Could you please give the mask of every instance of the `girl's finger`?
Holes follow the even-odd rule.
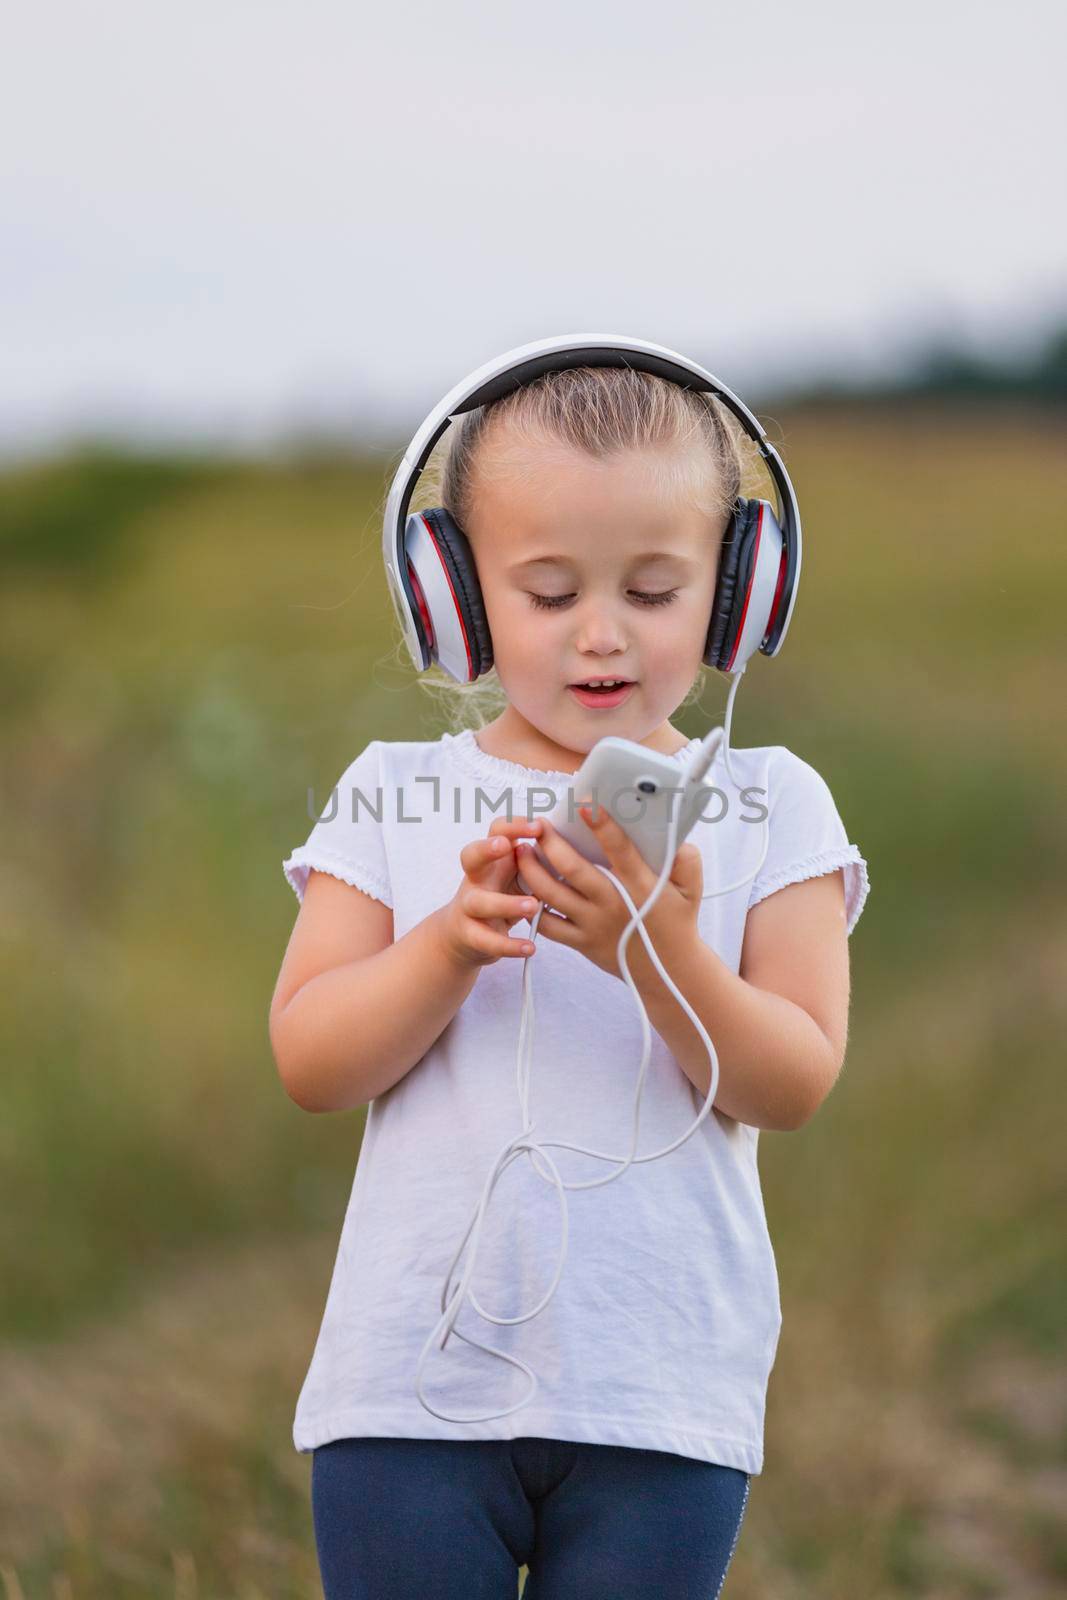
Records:
[[[488,874],[502,862],[508,862],[512,856],[513,846],[510,840],[498,834],[489,838],[470,841],[460,852],[460,864],[466,876],[472,879],[478,879]]]
[[[621,866],[628,867],[636,863],[647,865],[630,836],[606,807],[589,804],[579,808],[580,813],[592,830],[602,849],[618,861]]]
[[[516,846],[516,858],[517,874],[535,895],[547,905],[574,919],[580,914],[583,901],[583,895],[570,886],[559,882],[538,859],[532,846]]]
[[[472,948],[490,958],[503,957],[524,957],[533,953],[534,947],[532,941],[520,939],[494,931],[483,922],[477,919],[470,919],[468,925],[467,942]]]
[[[698,846],[691,842],[686,842],[677,850],[671,873],[671,880],[683,884],[693,883],[699,891],[703,885],[703,859]]]
[[[637,898],[646,899],[655,884],[656,877],[632,839],[606,807],[589,805],[579,808],[579,812],[590,827],[598,843],[608,858],[610,867]]]
[[[574,923],[546,908],[538,925],[538,938],[543,936],[554,942],[578,949],[581,936]]]
[[[512,819],[502,818],[496,818],[490,826],[489,832],[490,836],[503,835],[526,838],[539,836],[542,829],[542,820],[537,818],[516,817]]]
[[[547,823],[539,843],[540,848],[552,867],[566,878],[581,898],[597,901],[600,894],[601,871],[574,848],[551,823]],[[517,847],[516,856],[520,866],[526,859],[525,854],[520,854]],[[528,878],[531,888],[540,893],[539,886]],[[570,914],[566,905],[559,901],[561,909]],[[546,872],[549,881],[556,881]]]
[[[532,918],[538,907],[538,900],[533,897],[493,891],[481,888],[471,888],[464,899],[464,910],[467,915],[484,920],[500,917],[510,921],[515,921],[525,918]]]

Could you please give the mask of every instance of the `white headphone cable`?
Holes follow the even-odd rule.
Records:
[[[424,1344],[416,1370],[416,1393],[425,1410],[445,1421],[474,1424],[509,1415],[531,1402],[539,1383],[531,1368],[519,1359],[461,1333],[454,1325],[465,1297],[484,1320],[500,1325],[528,1322],[548,1304],[562,1276],[568,1240],[568,1212],[565,1191],[597,1187],[619,1178],[629,1166],[662,1158],[685,1142],[710,1113],[718,1087],[719,1067],[716,1050],[699,1017],[666,972],[644,925],[644,918],[660,896],[673,864],[680,809],[672,807],[668,824],[668,849],[655,886],[639,909],[625,887],[611,871],[598,864],[600,870],[615,886],[632,915],[620,938],[617,951],[620,970],[637,1003],[641,1019],[643,1046],[634,1102],[633,1141],[625,1158],[560,1140],[533,1140],[529,1109],[529,1086],[533,1003],[528,956],[523,963],[523,996],[517,1056],[517,1084],[523,1120],[523,1130],[503,1147],[488,1175],[478,1205],[449,1267],[441,1297],[442,1314]],[[538,1175],[544,1177],[535,1156],[541,1154],[551,1170],[546,1179],[554,1184],[559,1198],[561,1218],[561,1249],[553,1280],[539,1303],[526,1313],[504,1318],[484,1310],[470,1286],[489,1202],[499,1176],[524,1152],[529,1152]],[[648,1155],[636,1156],[641,1098],[651,1051],[651,1032],[646,1009],[626,961],[626,947],[635,930],[639,932],[654,966],[693,1023],[707,1051],[711,1069],[709,1087],[703,1106],[690,1127],[676,1141]],[[451,1333],[468,1343],[521,1369],[532,1380],[527,1395],[507,1409],[478,1416],[453,1416],[433,1408],[423,1393],[422,1372],[432,1345],[444,1349]],[[729,740],[733,703],[744,668],[732,675],[722,730],[715,727],[702,743],[685,773],[685,784],[704,775],[721,749],[729,781],[738,788],[730,760]],[[545,1146],[565,1148],[618,1164],[615,1171],[601,1179],[564,1183]],[[702,894],[701,900],[731,893],[754,879],[764,863],[769,845],[768,815],[764,816],[761,854],[754,870],[734,883]],[[469,1238],[472,1244],[460,1281],[451,1292],[452,1274]],[[535,938],[545,905],[542,901],[531,923],[531,939]]]

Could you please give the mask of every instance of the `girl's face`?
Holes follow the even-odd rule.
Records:
[[[651,470],[652,453],[635,451],[598,461],[557,441],[528,446],[499,429],[483,438],[467,525],[492,635],[495,665],[510,705],[493,726],[532,764],[571,770],[559,753],[582,756],[609,733],[670,752],[678,747],[678,734],[666,721],[688,692],[701,666],[726,519],[714,520],[658,485]],[[583,704],[571,686],[593,678],[625,678],[632,683],[619,704]]]

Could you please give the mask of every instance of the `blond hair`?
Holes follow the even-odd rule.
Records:
[[[427,465],[410,509],[442,505],[463,530],[476,496],[476,485],[486,472],[486,452],[480,449],[490,429],[506,428],[516,447],[506,461],[509,479],[522,479],[521,454],[555,442],[602,460],[629,450],[643,450],[664,493],[683,500],[706,515],[721,532],[746,479],[751,459],[744,430],[714,396],[629,367],[579,367],[550,372],[492,402],[462,415],[448,430],[442,445]],[[471,684],[457,683],[436,664],[419,675],[419,682],[439,703],[450,729],[481,728],[506,708],[507,698],[494,666]],[[697,698],[703,686],[703,667],[681,706]]]

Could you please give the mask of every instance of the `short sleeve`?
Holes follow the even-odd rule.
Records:
[[[381,772],[381,741],[373,740],[342,774],[306,841],[282,863],[285,876],[302,904],[310,870],[320,870],[358,888],[392,908],[393,902],[384,836],[386,795]]]
[[[826,782],[813,767],[783,747],[777,747],[769,768],[767,805],[770,835],[767,856],[750,890],[749,908],[784,886],[843,868],[847,932],[851,936],[869,892],[868,867],[857,846],[849,841],[848,834]]]

